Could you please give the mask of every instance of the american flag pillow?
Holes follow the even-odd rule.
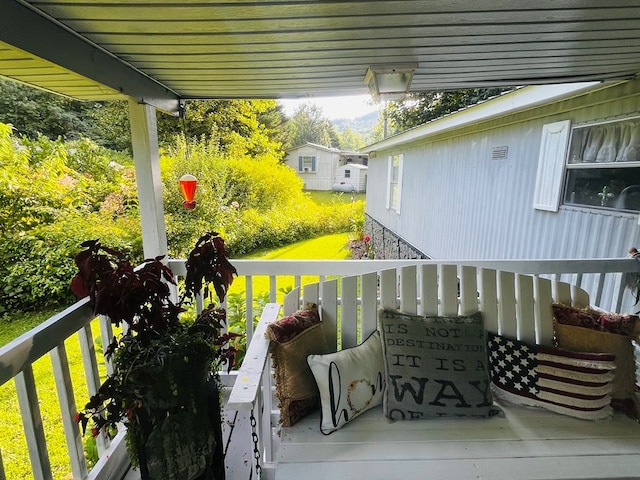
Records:
[[[615,355],[606,353],[579,353],[555,348],[529,344],[513,339],[489,333],[488,338],[491,385],[494,396],[515,404],[539,407],[570,416],[586,419],[599,419],[611,417],[612,412],[610,405],[611,382],[614,377]]]

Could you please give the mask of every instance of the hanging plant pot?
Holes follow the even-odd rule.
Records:
[[[188,411],[184,411],[168,417],[158,426],[152,430],[144,448],[144,453],[149,480],[190,480],[214,478],[206,474],[211,471],[213,455],[216,445],[213,429],[209,420],[196,413]]]
[[[84,242],[86,249],[75,256],[79,272],[72,281],[72,290],[80,297],[88,296],[95,314],[107,315],[116,326],[124,322],[130,327],[105,348],[105,355],[113,358],[113,371],[76,417],[84,433],[92,421],[92,434],[97,435],[101,430],[108,433],[122,423],[126,425],[128,453],[133,466],[139,466],[142,480],[225,480],[220,402],[217,386],[220,381],[218,372],[222,365],[232,366],[235,350],[230,344],[235,334],[223,331],[227,312],[212,303],[192,321],[183,321],[184,302],[191,303],[202,289],[210,284],[221,302],[224,298],[236,272],[228,260],[223,240],[214,232],[208,232],[198,240],[186,263],[185,291],[177,304],[173,303],[169,283],[175,283],[171,270],[158,258],[147,260],[138,268],[134,268],[123,255],[95,240]]]

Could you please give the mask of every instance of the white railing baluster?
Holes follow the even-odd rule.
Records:
[[[272,397],[271,391],[272,381],[272,372],[271,368],[265,368],[262,380],[262,395],[258,397],[262,398],[261,413],[261,419],[260,431],[263,432],[262,439],[262,450],[264,453],[264,462],[269,463],[274,462],[274,448],[271,427]],[[267,363],[269,364],[270,360],[268,358]]]
[[[625,275],[621,273],[614,273],[614,278],[613,291],[612,302],[610,306],[607,310],[620,311],[622,307],[624,294],[625,290]]]
[[[400,268],[400,298],[402,303],[400,306],[401,311],[413,314],[417,314],[417,300],[418,296],[416,272],[416,265],[408,266]]]
[[[97,356],[92,332],[91,321],[78,331],[78,337],[80,346],[89,396],[92,396],[96,394],[101,384]],[[109,446],[109,441],[105,434],[102,432],[95,438],[99,456],[103,454]],[[103,353],[109,344],[102,344]]]
[[[14,378],[29,454],[31,462],[32,470],[35,480],[53,480],[49,458],[46,443],[33,371],[31,365],[28,365],[19,373]]]
[[[253,317],[254,319],[253,308],[253,303],[252,299],[254,298],[253,291],[253,287],[252,276],[247,276],[245,282],[245,291],[246,295],[245,308],[246,326],[247,342],[247,346],[253,337],[254,332]]]
[[[270,278],[270,290],[269,301],[273,303],[274,302],[276,302],[277,296],[276,298],[277,292],[277,276],[275,275],[271,275]]]
[[[377,329],[377,313],[378,307],[377,284],[377,275],[374,271],[373,273],[366,273],[361,276],[361,284],[360,288],[361,296],[361,312],[360,310],[361,332],[360,341],[364,340]]]
[[[598,275],[598,281],[596,289],[595,294],[592,298],[592,303],[593,301],[595,305],[601,305],[605,282],[606,278],[606,274],[605,273],[601,273],[599,274]]]
[[[113,327],[109,317],[102,315],[98,317],[98,319],[102,348],[103,352],[106,347],[110,344],[113,339],[114,335],[113,331]],[[107,375],[111,375],[113,372],[113,360],[111,357],[107,358],[103,354],[102,356],[104,361]],[[96,355],[95,350],[93,355]]]
[[[343,278],[341,282],[341,298],[340,321],[342,348],[353,347],[357,345],[357,328],[358,324],[357,319],[358,302],[357,287],[357,276]]]
[[[87,475],[87,469],[80,429],[74,420],[74,416],[77,411],[73,392],[73,388],[66,350],[64,342],[61,342],[50,354],[54,376],[65,436],[73,477],[78,479],[83,478]]]

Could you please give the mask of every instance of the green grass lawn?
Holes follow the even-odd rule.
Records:
[[[48,356],[44,356],[33,364],[33,370],[36,381],[40,409],[54,480],[72,480],[68,455],[61,420],[61,412],[57,397],[51,362]],[[7,479],[33,479],[27,449],[27,444],[23,431],[19,406],[14,383],[8,382],[0,387],[0,448]],[[80,409],[89,398],[84,372],[78,339],[74,336],[64,341],[69,363],[72,383]],[[3,336],[8,331],[22,331],[17,326],[9,324],[9,329],[2,328]],[[91,328],[96,336],[99,329],[95,321]],[[8,326],[5,321],[1,326]],[[55,312],[48,312],[49,316]]]
[[[349,233],[339,233],[303,241],[276,249],[259,252],[255,252],[246,258],[265,260],[268,259],[286,259],[309,260],[315,259],[334,260],[350,259],[350,253],[347,247],[347,243],[349,239]]]
[[[352,193],[328,191],[309,190],[305,190],[305,194],[307,194],[317,203],[330,203],[334,202],[347,203],[351,202],[353,198],[353,200],[360,200],[365,201],[366,197],[366,193]]]
[[[37,385],[41,411],[55,480],[71,480],[70,469],[61,423],[60,409],[58,404],[50,360],[47,355],[33,365]],[[23,433],[20,412],[13,382],[0,386],[0,449],[7,479],[34,479],[29,463],[25,437]],[[256,253],[247,258],[264,259],[315,259],[338,260],[351,258],[347,245],[349,233],[340,233],[300,242],[274,250]],[[59,310],[50,310],[41,312],[24,314],[20,316],[4,317],[0,320],[0,345],[4,344],[47,319]],[[87,389],[82,366],[79,343],[74,336],[65,342],[72,375],[72,381],[80,409],[88,398]],[[254,293],[267,292],[269,285],[269,277],[255,277],[254,282]],[[244,279],[240,277],[232,285],[229,293],[243,293],[245,284]],[[294,285],[294,278],[279,279],[278,289],[287,288]],[[94,336],[99,330],[96,324],[93,328]],[[318,280],[303,278],[303,282]],[[278,300],[283,296],[280,292]]]
[[[245,258],[264,260],[343,260],[351,258],[347,243],[350,238],[349,233],[339,233],[299,242],[273,250],[262,252],[257,252]],[[295,277],[280,276],[277,280],[277,292],[276,301],[283,302],[284,292],[295,286]],[[269,276],[253,276],[253,287],[254,295],[269,291],[270,281]],[[238,277],[234,282],[229,290],[229,294],[245,294],[245,277]],[[318,281],[318,276],[303,276],[301,280],[302,284]]]

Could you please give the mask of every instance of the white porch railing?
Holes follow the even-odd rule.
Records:
[[[84,456],[82,438],[73,417],[75,413],[97,389],[100,383],[99,359],[96,354],[96,345],[93,329],[99,329],[102,344],[107,346],[113,334],[108,319],[94,319],[86,300],[82,300],[11,342],[0,349],[0,387],[12,379],[15,384],[34,480],[53,480],[54,476],[52,472],[38,396],[38,379],[34,375],[33,364],[45,355],[50,355],[62,422],[58,428],[64,431],[69,459],[69,468],[74,480],[114,480],[122,477],[129,466],[122,432],[111,441],[103,438],[97,441],[101,460],[89,471]],[[472,261],[361,260],[347,261],[278,261],[232,260],[240,275],[233,288],[244,287],[246,301],[246,319],[253,319],[258,312],[253,312],[253,300],[259,295],[257,278],[268,277],[267,288],[270,303],[278,300],[278,289],[285,280],[295,286],[324,279],[380,270],[401,265],[429,263],[460,263],[522,273],[542,274],[580,286],[588,291],[595,305],[606,310],[629,311],[634,309],[635,300],[624,288],[624,276],[628,273],[640,273],[640,263],[632,259],[601,259],[597,260],[539,260]],[[65,342],[75,336],[80,342],[84,372],[88,389],[87,396],[75,397]],[[0,439],[0,480],[7,478],[3,462],[10,462],[11,445]],[[185,275],[184,260],[171,260],[169,265],[178,277]],[[247,323],[248,342],[253,334],[253,321]]]

